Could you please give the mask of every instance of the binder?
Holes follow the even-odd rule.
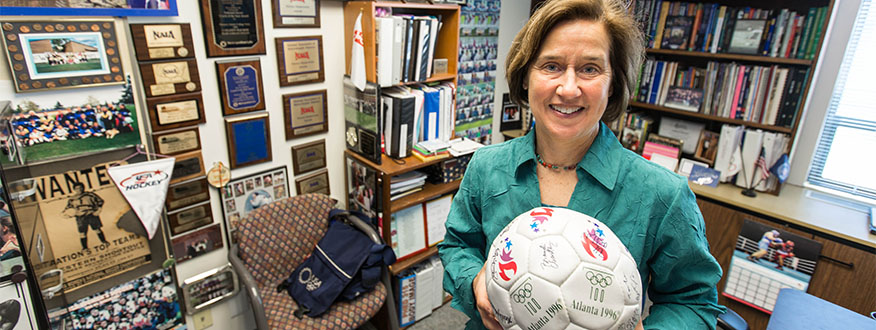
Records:
[[[415,21],[419,27],[417,42],[417,51],[415,64],[414,81],[420,81],[425,80],[427,76],[428,61],[432,37],[431,32],[431,19],[424,17],[416,17]]]
[[[433,73],[433,63],[436,44],[437,43],[439,26],[441,24],[435,17],[430,17],[431,25],[430,24],[431,30],[430,32],[431,38],[430,50],[427,62],[426,79],[430,78]]]
[[[424,118],[423,123],[423,141],[429,141],[434,139],[438,139],[440,107],[441,100],[440,93],[438,90],[426,87],[423,91],[425,95],[425,103],[423,109]]]
[[[404,81],[407,82],[416,81],[416,74],[418,71],[416,65],[419,46],[419,32],[420,24],[413,18],[407,19],[410,26],[408,29],[408,38],[407,40],[408,44],[406,52],[406,76]]]
[[[386,17],[376,17],[377,41],[377,83],[382,87],[387,87],[392,85],[392,69],[393,61],[392,52],[394,39],[393,35],[394,29],[394,22],[392,18]]]
[[[412,39],[414,31],[414,26],[412,18],[409,16],[400,16],[403,20],[405,25],[404,30],[405,30],[403,39],[403,53],[401,67],[401,81],[406,82],[410,81],[410,69],[411,51],[413,46]]]
[[[392,73],[391,84],[395,85],[400,83],[402,80],[402,61],[404,53],[404,38],[406,31],[405,21],[402,17],[394,16],[392,17],[393,23],[393,33],[392,56]]]
[[[385,129],[389,130],[386,135],[386,154],[391,157],[396,158],[403,158],[409,156],[413,139],[415,99],[413,95],[406,95],[394,92],[386,93],[387,98],[384,98],[384,102],[387,113],[387,122],[390,126]]]

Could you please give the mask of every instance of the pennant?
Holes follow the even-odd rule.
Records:
[[[351,79],[355,87],[361,91],[364,91],[366,84],[364,48],[363,34],[361,21],[362,13],[360,12],[355,22],[354,27],[352,45],[351,72]]]
[[[784,183],[788,177],[790,172],[790,168],[788,156],[787,154],[782,154],[776,162],[772,166],[769,170],[772,174],[776,175],[776,176],[780,183]]]
[[[146,230],[149,239],[152,239],[157,230],[166,197],[170,179],[173,171],[174,157],[120,166],[109,167],[107,171],[115,184],[136,214]]]

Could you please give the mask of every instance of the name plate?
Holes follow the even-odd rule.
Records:
[[[199,132],[197,127],[185,130],[173,132],[152,135],[153,143],[157,152],[164,155],[173,155],[189,151],[201,149],[200,148]]]
[[[285,128],[287,140],[297,137],[319,133],[327,131],[327,124],[326,90],[283,95]]]
[[[300,195],[310,193],[320,193],[330,195],[327,169],[323,169],[313,174],[301,178],[297,178],[295,182],[297,194]]]
[[[131,24],[131,28],[136,56],[139,61],[163,60],[168,59],[189,58],[194,57],[190,24],[185,23],[183,24]]]
[[[169,187],[165,204],[168,211],[174,210],[201,202],[209,200],[209,192],[206,178],[202,178],[194,181],[183,182]]]
[[[304,37],[276,38],[276,43],[278,55],[278,59],[280,86],[286,86],[295,85],[312,82],[319,82],[324,81],[324,71],[322,51],[322,40],[321,36],[306,36]]]
[[[220,92],[222,99],[223,115],[229,115],[265,109],[264,96],[261,79],[261,70],[259,58],[245,60],[221,61],[216,62],[217,70],[219,77]]]
[[[151,125],[153,132],[188,126],[194,126],[205,121],[202,98],[200,93],[192,93],[188,94],[181,94],[172,96],[147,98],[147,104]]]
[[[207,53],[209,57],[254,54],[265,54],[264,33],[262,23],[261,1],[251,0],[205,0],[201,1],[203,20],[207,46]]]
[[[144,85],[146,90],[146,96],[151,97],[194,92],[200,90],[199,74],[196,60],[192,60],[152,62],[140,64],[140,68]]]

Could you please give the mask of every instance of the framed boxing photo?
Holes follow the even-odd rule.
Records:
[[[260,163],[270,162],[272,159],[269,118],[267,113],[262,113],[243,117],[226,118],[226,131],[228,147],[230,168],[233,169]]]

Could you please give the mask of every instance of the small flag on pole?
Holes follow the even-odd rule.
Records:
[[[787,154],[783,154],[772,166],[769,171],[774,174],[778,179],[780,183],[784,183],[787,178],[788,178],[790,170],[789,160]]]
[[[766,180],[770,175],[769,169],[767,167],[765,157],[765,152],[763,148],[762,148],[760,152],[759,158],[757,160],[755,166],[756,169],[760,170],[760,180]]]
[[[362,17],[362,13],[360,12],[355,22],[354,27],[352,45],[351,72],[350,76],[354,86],[361,91],[364,91],[366,83],[364,49],[364,45],[361,19]]]

